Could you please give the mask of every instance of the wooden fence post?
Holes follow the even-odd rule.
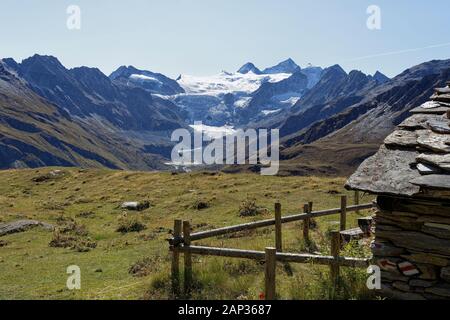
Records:
[[[334,230],[331,234],[331,254],[334,258],[334,260],[330,267],[332,283],[336,289],[336,287],[339,275],[339,263],[338,261],[340,249],[340,232]]]
[[[265,249],[265,300],[275,300],[276,290],[276,255],[277,249],[269,247]]]
[[[172,265],[171,269],[172,275],[172,293],[176,296],[178,296],[180,292],[180,285],[179,264],[179,258],[180,254],[179,251],[176,246],[174,246],[172,256]],[[175,220],[174,222],[174,226],[173,235],[174,239],[177,239],[181,237],[182,225],[182,221],[180,220]]]
[[[359,205],[360,203],[360,195],[359,191],[355,191],[354,196],[354,203],[355,205]],[[357,214],[359,215],[360,214],[360,210],[357,210],[356,213]]]
[[[309,213],[312,213],[313,209],[313,202],[311,201],[309,202],[308,203],[309,209]]]
[[[190,252],[185,251],[184,254],[184,290],[185,294],[189,294],[191,289],[192,281],[192,256]],[[183,224],[183,231],[184,245],[185,247],[189,247],[191,242],[190,237],[190,222],[188,221],[184,221]]]
[[[347,196],[342,196],[341,198],[341,202],[340,219],[340,230],[342,231],[346,230],[346,221],[347,203]]]
[[[303,237],[305,241],[308,241],[309,239],[309,234],[310,218],[307,218],[303,220]],[[309,204],[304,204],[304,208],[303,209],[304,213],[310,213],[311,211]]]
[[[281,212],[281,205],[278,201],[276,204],[275,202],[275,235],[276,249],[278,252],[282,252],[282,231]]]

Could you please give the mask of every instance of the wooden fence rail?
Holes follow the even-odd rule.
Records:
[[[174,296],[178,296],[180,292],[179,260],[179,254],[184,253],[184,294],[189,295],[192,283],[192,254],[257,260],[265,262],[265,297],[269,300],[275,299],[275,278],[276,262],[291,263],[310,263],[329,266],[333,283],[337,285],[340,266],[350,267],[365,268],[369,267],[369,259],[352,258],[339,256],[341,239],[341,235],[339,231],[331,232],[331,256],[309,254],[283,253],[282,238],[282,224],[297,221],[303,221],[303,235],[305,240],[309,240],[309,225],[312,218],[336,214],[340,214],[340,231],[346,230],[346,216],[348,212],[359,212],[368,209],[373,208],[376,204],[359,204],[359,193],[355,198],[356,205],[347,206],[347,196],[341,197],[341,207],[337,208],[312,212],[313,202],[304,205],[302,214],[282,216],[280,203],[275,203],[275,218],[216,229],[191,234],[190,221],[175,220],[173,238],[168,239],[172,253],[172,284]],[[199,246],[192,245],[193,241],[210,238],[235,232],[272,226],[275,225],[275,248],[268,248],[264,251],[245,250]]]
[[[214,237],[227,234],[241,231],[273,226],[277,223],[275,219],[268,219],[264,220],[231,226],[210,230],[194,233],[190,235],[191,241],[195,241]],[[308,218],[314,218],[342,213],[341,212],[341,208],[336,208],[306,213],[298,214],[281,217],[281,222],[282,224],[304,220]],[[374,207],[373,203],[368,204],[349,206],[346,209],[346,213],[369,209]],[[183,237],[174,238],[168,240],[171,245],[177,245],[183,242]]]
[[[338,256],[339,257],[308,254],[285,253],[277,252],[276,257],[277,262],[304,263],[311,263],[319,265],[325,265],[332,266],[336,261],[339,266],[361,268],[367,268],[369,265],[369,259],[359,258],[354,258]],[[184,246],[177,249],[171,247],[170,251],[177,250],[183,253],[188,253],[198,255],[223,257],[245,259],[264,261],[266,260],[265,252],[263,251],[246,250],[226,248],[222,248],[202,246],[192,246],[186,247]]]

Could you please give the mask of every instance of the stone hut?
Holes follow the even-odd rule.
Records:
[[[412,116],[399,125],[395,132],[388,136],[376,154],[365,161],[349,179],[346,185],[347,189],[363,191],[376,195],[377,212],[374,220],[375,239],[371,245],[374,263],[380,267],[382,284],[381,295],[395,299],[450,299],[450,82],[446,82],[448,87],[436,89],[430,101],[412,110]]]

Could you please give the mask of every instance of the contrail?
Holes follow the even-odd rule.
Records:
[[[345,62],[349,62],[367,59],[386,56],[401,54],[406,53],[419,51],[429,49],[443,47],[450,46],[450,42],[445,43],[427,46],[418,48],[407,49],[396,51],[389,52],[370,55],[355,58],[343,61]]]

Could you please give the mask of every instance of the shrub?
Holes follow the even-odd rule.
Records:
[[[60,216],[57,220],[58,225],[55,228],[53,232],[53,236],[49,244],[50,247],[59,248],[70,248],[79,252],[85,252],[90,251],[90,249],[96,248],[97,244],[88,237],[87,238],[88,232],[85,226],[78,223],[73,219]]]
[[[149,275],[150,274],[159,270],[159,268],[163,262],[162,260],[163,260],[160,255],[155,255],[157,256],[148,257],[144,258],[141,260],[133,264],[129,269],[129,273],[137,277],[144,277]]]
[[[82,239],[84,238],[78,238],[78,239],[72,247],[72,249],[77,251],[80,252],[87,252],[97,247],[97,243],[88,238]]]
[[[75,235],[78,236],[87,236],[88,232],[85,226],[76,222],[75,220],[71,219],[70,220],[66,222],[58,227],[59,232],[66,234],[70,233]]]
[[[202,210],[206,209],[210,207],[210,202],[206,200],[196,199],[193,204],[192,207],[193,209],[198,210]]]
[[[240,204],[239,211],[239,215],[245,217],[250,216],[254,216],[265,213],[268,211],[267,209],[258,207],[255,200],[253,199],[246,199]]]
[[[143,299],[146,300],[155,300],[161,299],[159,300],[166,299],[172,296],[171,291],[171,280],[170,276],[166,273],[157,273],[152,279],[149,290],[145,293]],[[177,298],[176,296],[172,298]]]
[[[50,247],[59,248],[68,248],[73,246],[76,240],[76,238],[75,237],[63,234],[58,228],[56,228],[53,233],[53,235],[52,239],[49,244]]]
[[[223,270],[229,274],[229,275],[234,276],[234,277],[243,275],[254,274],[262,271],[263,269],[262,265],[255,261],[238,260],[236,261],[227,260],[223,262]]]
[[[91,218],[96,215],[95,214],[95,213],[91,211],[84,211],[79,213],[75,216],[78,218]]]
[[[123,214],[119,219],[119,223],[118,227],[116,231],[119,232],[124,233],[135,232],[139,232],[146,229],[146,226],[136,217],[130,217],[126,214]]]

